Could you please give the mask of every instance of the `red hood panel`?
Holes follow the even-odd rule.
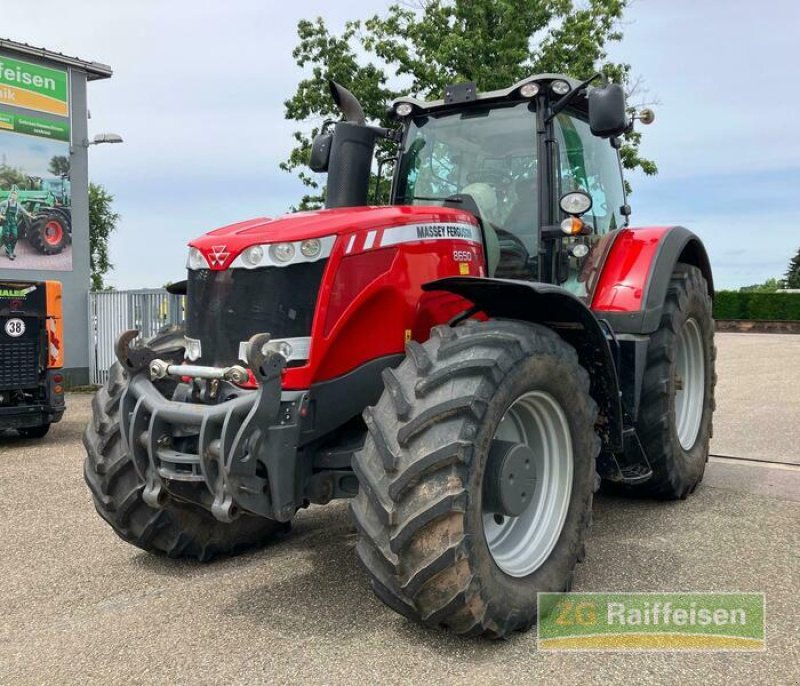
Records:
[[[225,269],[241,251],[254,244],[299,240],[351,233],[355,231],[380,229],[391,226],[422,222],[465,222],[477,224],[475,216],[462,210],[432,206],[384,206],[380,207],[365,207],[341,208],[289,214],[275,219],[257,218],[220,228],[191,241],[189,245],[197,248],[206,255],[212,252],[225,258],[221,265],[217,259],[216,269]]]

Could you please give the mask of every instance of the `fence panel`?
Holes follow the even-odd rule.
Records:
[[[170,294],[164,289],[141,289],[143,290],[98,292],[89,294],[89,334],[91,349],[90,370],[90,380],[92,384],[104,384],[108,378],[108,370],[115,360],[114,343],[120,332],[130,329],[140,330],[140,336],[146,339],[154,335],[164,326],[182,324],[184,320],[184,297]]]

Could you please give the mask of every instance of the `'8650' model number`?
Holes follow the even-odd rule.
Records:
[[[457,262],[471,262],[473,259],[473,253],[469,251],[463,250],[454,250],[452,256],[453,254],[453,260]]]

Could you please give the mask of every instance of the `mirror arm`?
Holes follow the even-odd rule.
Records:
[[[545,120],[545,124],[549,124],[551,120],[570,104],[580,91],[584,89],[594,81],[599,78],[603,78],[602,74],[598,72],[578,85],[563,96],[551,106],[550,111]]]

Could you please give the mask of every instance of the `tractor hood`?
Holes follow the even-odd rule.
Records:
[[[379,207],[350,207],[289,214],[275,219],[259,218],[233,224],[213,231],[190,242],[188,246],[196,248],[206,257],[212,270],[222,270],[227,268],[243,250],[254,245],[296,241],[335,235],[339,236],[362,231],[372,231],[392,226],[430,222],[434,223],[463,222],[478,224],[472,213],[461,210],[436,206],[383,206]]]

